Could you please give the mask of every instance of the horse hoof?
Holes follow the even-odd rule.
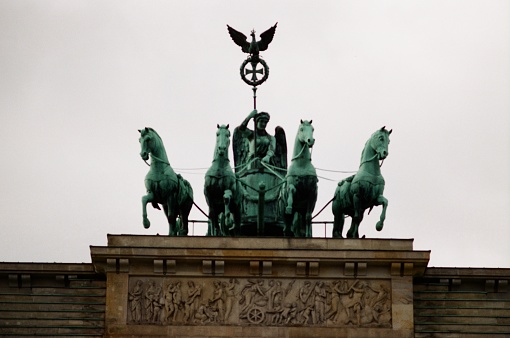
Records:
[[[148,229],[150,226],[150,221],[148,219],[144,219],[143,221],[143,225],[145,229]]]
[[[333,238],[343,238],[341,233],[335,232],[333,234]]]
[[[383,229],[384,223],[380,221],[378,223],[377,221],[376,228],[377,231],[381,231]]]

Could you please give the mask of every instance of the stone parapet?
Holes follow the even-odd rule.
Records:
[[[309,337],[313,336],[330,337],[346,336],[353,337],[414,337],[413,310],[413,277],[422,276],[429,261],[429,251],[413,251],[412,240],[388,239],[334,239],[178,237],[109,235],[107,247],[91,246],[91,257],[96,272],[107,274],[107,286],[105,330],[108,337],[139,336],[207,337]]]

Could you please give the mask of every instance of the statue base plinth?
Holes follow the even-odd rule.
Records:
[[[107,247],[91,246],[91,256],[96,272],[107,274],[107,284],[105,325],[106,337],[160,336],[171,337],[381,337],[414,337],[413,310],[413,277],[423,275],[429,260],[430,251],[413,251],[413,240],[401,239],[246,238],[109,235]]]

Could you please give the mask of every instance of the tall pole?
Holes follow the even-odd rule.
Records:
[[[277,25],[275,25],[260,35],[261,40],[256,41],[254,29],[251,33],[252,41],[248,41],[245,35],[239,32],[227,25],[228,31],[230,36],[236,45],[240,46],[244,52],[250,54],[240,67],[240,74],[243,81],[252,87],[253,95],[253,110],[257,111],[256,95],[257,87],[267,80],[269,73],[269,68],[265,61],[259,57],[259,51],[266,50],[273,39]],[[258,204],[257,236],[264,236],[264,218],[265,196],[266,188],[264,182],[260,182],[258,192],[259,193]],[[254,117],[254,125],[253,138],[254,152],[256,155],[257,135],[257,113]],[[260,172],[263,172],[263,166],[260,164]],[[257,78],[257,74],[261,74],[262,78]],[[263,68],[257,69],[259,63]],[[247,68],[246,65],[251,65],[251,69]],[[252,74],[249,78],[246,75]]]
[[[253,139],[254,143],[254,153],[256,153],[256,149],[257,133],[257,124],[256,115],[253,120],[254,124],[254,135]],[[257,96],[256,95],[257,87],[255,86],[252,87],[253,93],[253,109],[256,110],[256,100]]]

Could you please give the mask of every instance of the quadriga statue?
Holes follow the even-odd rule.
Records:
[[[193,193],[191,185],[180,175],[176,174],[170,165],[163,143],[161,138],[155,130],[151,128],[139,129],[141,150],[140,155],[144,161],[151,159],[150,169],[145,178],[145,186],[148,194],[142,197],[143,217],[143,224],[145,228],[150,228],[150,222],[147,216],[147,204],[151,203],[155,209],[160,209],[159,204],[162,205],[169,224],[169,235],[174,236],[184,236],[188,234],[188,217],[193,204]]]
[[[379,161],[385,159],[388,155],[389,137],[392,131],[382,128],[374,132],[366,143],[361,156],[360,166],[356,174],[345,179],[338,183],[333,200],[332,209],[334,216],[333,237],[342,238],[345,215],[349,215],[352,219],[350,228],[347,233],[347,238],[359,238],[359,234],[358,229],[364,215],[364,211],[369,208],[371,209],[375,206],[382,205],[383,209],[381,213],[380,218],[375,227],[378,231],[382,230],[384,223],[388,201],[383,195],[385,182],[380,169]]]

